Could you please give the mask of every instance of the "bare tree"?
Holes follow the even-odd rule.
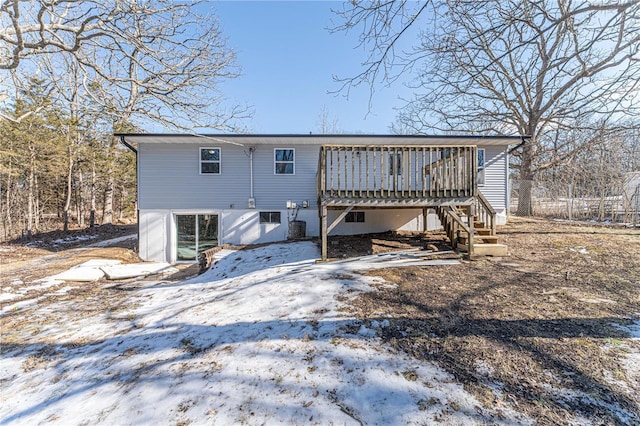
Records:
[[[249,116],[246,108],[227,104],[219,89],[221,81],[239,76],[234,52],[228,48],[215,16],[197,14],[197,6],[204,2],[197,0],[175,2],[167,0],[116,1],[86,0],[59,0],[54,2],[43,0],[7,0],[0,4],[0,10],[3,27],[0,31],[0,69],[11,70],[16,77],[21,67],[37,74],[43,70],[43,57],[58,67],[48,67],[48,78],[54,80],[67,74],[70,67],[78,74],[76,81],[83,86],[78,89],[94,108],[111,115],[113,126],[110,131],[140,128],[151,123],[159,124],[166,128],[192,129],[211,128],[222,130],[234,130],[238,120]],[[111,222],[115,165],[113,159],[117,149],[117,140],[113,139],[107,146],[107,172],[105,222]],[[0,112],[5,118],[20,122],[24,117]],[[9,82],[16,85],[24,84],[24,79],[16,78]],[[34,112],[26,111],[25,118]],[[76,96],[74,102],[82,102]]]
[[[317,129],[320,134],[335,134],[342,133],[338,121],[337,117],[335,115],[331,115],[326,105],[323,105],[318,116],[317,123]]]
[[[341,80],[343,91],[362,83],[388,82],[407,72],[416,72],[415,95],[400,116],[401,123],[419,133],[432,130],[445,131],[453,129],[480,132],[516,133],[530,136],[518,154],[521,181],[531,181],[537,172],[569,160],[577,151],[553,138],[559,130],[571,128],[577,123],[610,123],[623,117],[638,113],[640,82],[640,1],[603,2],[562,0],[492,0],[480,2],[459,0],[433,1],[424,2],[392,1],[352,2],[339,13],[345,22],[335,30],[360,29],[361,43],[370,53],[360,74]],[[520,185],[519,214],[532,214],[529,185]],[[400,50],[402,36],[419,33],[412,49]]]
[[[128,121],[135,117],[154,120],[170,127],[203,127],[230,128],[233,120],[246,111],[236,107],[229,109],[221,108],[223,99],[218,89],[220,81],[238,76],[239,70],[235,63],[235,55],[227,46],[216,19],[210,15],[199,15],[195,9],[202,1],[173,2],[164,0],[122,1],[105,2],[97,0],[61,0],[54,2],[42,0],[7,0],[0,5],[0,10],[3,27],[0,31],[0,69],[15,69],[23,64],[38,69],[37,58],[59,54],[74,58],[95,81],[100,81],[114,107],[121,113],[122,121]],[[104,93],[95,93],[96,100],[105,101]]]

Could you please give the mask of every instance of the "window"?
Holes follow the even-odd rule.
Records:
[[[291,175],[295,174],[295,149],[280,149],[276,148],[274,151],[275,167],[275,174],[287,174]]]
[[[479,186],[483,186],[485,183],[485,149],[478,149],[478,175],[477,179],[478,183]]]
[[[281,222],[281,213],[279,212],[260,212],[260,223],[262,224],[271,223],[280,224]]]
[[[220,174],[220,148],[200,148],[200,174]]]
[[[348,212],[345,218],[345,222],[350,223],[364,223],[365,221],[365,213],[363,212]]]
[[[400,175],[402,174],[402,154],[397,152],[395,156],[396,160],[396,166],[397,174]],[[393,153],[389,153],[389,173],[390,175],[394,175],[394,165],[393,161],[394,159],[394,155]]]

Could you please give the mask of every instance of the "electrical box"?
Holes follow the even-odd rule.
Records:
[[[249,198],[248,201],[248,208],[253,209],[255,209],[256,205],[255,204],[255,198]]]

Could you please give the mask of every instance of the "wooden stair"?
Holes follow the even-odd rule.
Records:
[[[479,193],[475,206],[445,206],[436,208],[437,214],[454,249],[465,251],[471,256],[508,256],[508,246],[499,243],[499,238],[496,234],[495,217],[496,213],[483,195]],[[473,217],[473,225],[469,224],[468,214],[471,210]]]

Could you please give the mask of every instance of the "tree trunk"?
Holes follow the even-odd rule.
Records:
[[[520,178],[518,194],[518,198],[517,215],[525,217],[533,215],[532,202],[533,170],[533,161],[534,153],[532,140],[528,140],[524,143],[520,171]]]
[[[120,185],[120,196],[118,206],[119,207],[118,212],[118,221],[121,222],[123,221],[125,204],[124,206],[125,198],[125,190],[124,185]]]
[[[83,186],[84,188],[83,179],[83,174],[82,170],[79,170],[77,178],[77,184],[74,192],[76,201],[76,211],[77,217],[76,222],[79,227],[84,227],[85,220],[84,213],[85,212],[84,207]]]
[[[65,202],[63,208],[63,231],[68,233],[69,223],[69,211],[71,203],[71,196],[73,176],[72,177],[73,169],[73,159],[71,147],[69,147],[68,150],[67,176],[66,187],[66,193]]]
[[[36,233],[40,231],[40,227],[42,216],[41,206],[40,202],[39,181],[38,174],[34,172],[34,229]]]
[[[7,182],[5,191],[6,193],[6,202],[5,206],[6,210],[4,229],[5,237],[6,241],[13,232],[13,220],[11,212],[12,211],[11,207],[12,201],[11,197],[12,187],[12,182],[11,178],[12,172],[12,156],[9,156],[9,160],[7,176]]]
[[[95,155],[92,161],[92,169],[90,191],[90,208],[89,223],[89,227],[92,228],[95,226],[96,204],[96,193],[95,189],[96,185],[96,172]]]
[[[113,170],[108,171],[109,175],[107,178],[106,183],[104,194],[103,215],[102,224],[111,224],[113,221],[113,211],[114,193],[114,189],[115,179],[113,175]]]
[[[109,144],[109,147],[107,153],[107,179],[105,191],[104,210],[103,220],[102,223],[113,223],[114,192],[115,180],[115,149],[118,143],[116,138],[112,138]]]
[[[30,164],[28,178],[27,208],[27,213],[25,225],[25,229],[27,237],[29,238],[33,235],[34,213],[34,203],[35,195],[34,197],[35,185],[35,171],[34,173],[35,165],[35,151],[33,147],[30,147]]]

